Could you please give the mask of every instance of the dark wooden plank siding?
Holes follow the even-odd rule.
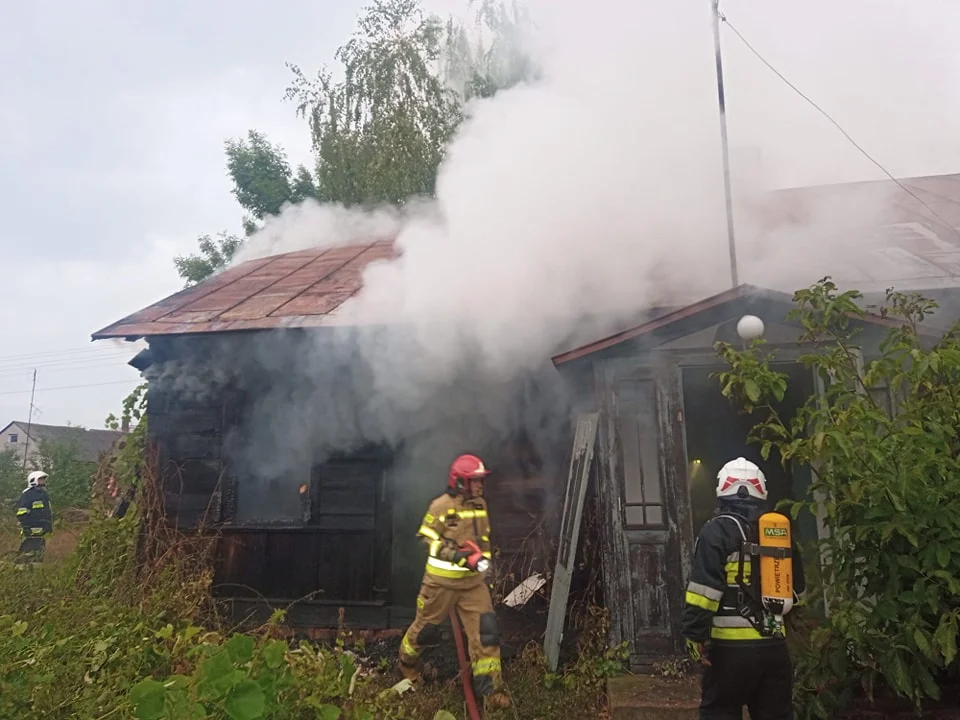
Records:
[[[332,533],[298,529],[286,530],[224,529],[221,533],[215,584],[218,595],[236,597],[262,597],[285,600],[296,600],[310,595],[315,599],[337,602],[371,602],[377,599],[374,595],[375,563],[375,543],[372,535],[365,533]]]
[[[284,388],[312,381],[299,375],[295,362],[284,365],[286,353],[275,353],[282,368],[272,367],[267,378],[246,355],[247,339],[236,333],[227,338],[150,340],[157,361],[147,394],[150,436],[159,448],[168,518],[186,531],[202,525],[220,534],[215,580],[217,596],[292,601],[309,595],[321,603],[392,605],[396,610],[413,609],[422,570],[422,546],[414,534],[426,505],[419,502],[399,524],[395,502],[405,503],[406,487],[388,482],[392,457],[382,449],[334,458],[310,468],[327,450],[319,444],[294,464],[285,465],[282,491],[292,493],[271,511],[258,514],[260,498],[268,496],[276,477],[263,477],[270,462],[240,464],[245,454],[246,423],[263,412],[261,391],[282,372]],[[519,572],[549,572],[556,558],[556,538],[569,445],[567,436],[555,447],[546,447],[541,436],[535,450],[528,439],[492,443],[493,447],[473,448],[495,471],[487,491],[493,528],[491,541],[499,552],[498,569],[510,564]],[[299,505],[295,496],[302,481],[309,495]],[[226,357],[237,358],[230,368],[210,365]],[[292,336],[289,357],[295,357],[300,335]],[[445,487],[442,473],[436,483],[437,494]],[[403,559],[416,552],[415,561]]]
[[[514,442],[505,444],[498,452],[490,453],[488,463],[494,470],[485,492],[491,519],[491,541],[499,556],[498,564],[501,569],[509,568],[514,573],[551,573],[556,559],[557,542],[564,495],[566,473],[568,469],[572,427],[568,427],[569,437],[562,434],[555,446],[543,445],[535,447],[528,437],[517,437]],[[516,582],[522,581],[526,576],[514,578]]]
[[[492,541],[503,555],[511,555],[521,551],[527,538],[535,532],[548,510],[548,495],[557,483],[555,478],[540,477],[517,477],[498,478],[491,482],[487,497],[492,529]]]
[[[166,512],[169,520],[182,529],[193,529],[203,524],[218,523],[224,519],[223,489],[229,480],[224,455],[224,438],[230,427],[227,398],[231,395],[225,386],[210,380],[199,380],[204,374],[194,372],[196,357],[202,349],[201,344],[176,347],[165,341],[151,342],[151,348],[158,366],[148,369],[147,407],[149,436],[157,449]]]

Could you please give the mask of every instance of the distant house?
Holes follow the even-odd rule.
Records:
[[[79,453],[79,460],[92,463],[98,462],[103,455],[111,450],[117,442],[127,434],[127,432],[95,429],[90,430],[73,426],[58,426],[12,421],[0,431],[0,451],[13,451],[21,460],[26,459],[27,467],[32,467],[39,459],[41,442],[75,444]]]

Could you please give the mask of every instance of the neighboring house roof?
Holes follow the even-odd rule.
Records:
[[[960,285],[960,174],[938,176],[846,183],[783,189],[755,198],[749,202],[749,215],[757,220],[759,236],[773,239],[788,238],[802,250],[804,236],[817,235],[820,258],[802,257],[803,265],[816,265],[840,283],[854,285],[862,291],[882,290],[890,284],[916,290]]]
[[[769,209],[772,217],[792,216],[796,220],[801,220],[813,210],[814,206],[829,203],[840,205],[858,204],[862,206],[883,207],[885,224],[923,221],[952,228],[960,228],[960,174],[941,175],[900,179],[896,182],[888,180],[853,182],[786,188],[770,193],[761,203]]]
[[[125,337],[130,338],[193,333],[337,325],[337,310],[361,289],[363,270],[374,261],[395,258],[398,254],[392,241],[381,241],[322,249],[310,249],[248,261],[219,273],[123,319],[93,334],[93,339]]]
[[[21,421],[13,421],[0,431],[1,436],[10,428],[15,426],[26,435],[35,445],[44,442],[69,443],[76,442],[78,449],[79,459],[91,462],[97,462],[103,454],[112,449],[116,442],[127,435],[127,433],[109,430],[89,429],[67,426],[56,426],[30,423],[27,433],[28,423]]]

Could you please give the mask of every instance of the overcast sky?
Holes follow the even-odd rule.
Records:
[[[52,424],[75,423],[98,428],[138,381],[138,373],[124,364],[134,354],[126,343],[90,342],[90,333],[182,287],[171,258],[194,249],[198,234],[239,229],[242,212],[232,196],[224,165],[223,141],[255,127],[286,147],[292,161],[310,162],[309,135],[291,104],[281,100],[290,75],[284,63],[291,60],[311,74],[351,32],[360,3],[354,0],[290,0],[277,12],[266,3],[249,0],[164,1],[96,0],[85,4],[61,0],[40,0],[29,3],[4,3],[0,15],[0,61],[5,69],[0,89],[0,206],[5,223],[0,238],[0,290],[5,314],[0,351],[0,428],[10,419],[27,419],[33,366],[37,367],[39,421]]]
[[[0,206],[5,224],[0,236],[0,292],[4,312],[0,345],[0,425],[27,417],[33,368],[37,367],[37,422],[98,427],[138,382],[138,373],[124,364],[136,351],[126,343],[90,342],[90,333],[181,288],[171,258],[193,250],[198,234],[239,229],[242,214],[231,193],[224,165],[223,142],[255,127],[286,148],[293,163],[310,161],[307,127],[281,98],[290,76],[283,62],[295,62],[311,75],[350,34],[361,2],[357,0],[288,0],[272,10],[267,2],[97,0],[85,3],[37,0],[31,3],[4,3],[0,15],[0,60],[5,70],[0,86]],[[731,0],[724,6],[731,19],[768,58],[841,121],[850,132],[901,176],[960,171],[958,140],[960,65],[954,44],[960,22],[956,0],[890,0],[882,4],[812,2]],[[732,136],[736,138],[737,98],[751,97],[751,108],[769,98],[772,132],[763,145],[788,151],[792,123],[820,127],[823,157],[848,152],[856,171],[843,178],[817,174],[817,153],[803,152],[805,173],[781,174],[777,182],[878,178],[878,172],[854,153],[847,142],[725,33],[724,45]],[[848,34],[853,27],[872,39],[858,44]],[[703,43],[710,43],[709,27],[698,27]],[[827,66],[817,60],[827,51],[836,59]],[[429,6],[446,8],[448,3],[432,0]]]

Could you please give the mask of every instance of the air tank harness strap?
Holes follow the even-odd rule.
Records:
[[[779,635],[776,628],[765,622],[767,614],[761,601],[752,591],[751,587],[744,580],[745,559],[749,555],[752,563],[754,557],[769,556],[780,558],[790,557],[791,553],[790,548],[782,548],[764,547],[756,543],[749,542],[740,519],[732,515],[724,514],[717,517],[724,517],[734,521],[740,533],[742,540],[738,563],[738,569],[735,581],[739,589],[738,596],[738,612],[740,616],[749,621],[756,631],[767,638]],[[752,567],[750,584],[757,584],[759,577],[758,568]]]
[[[782,632],[777,628],[776,623],[764,622],[769,619],[768,614],[761,601],[752,593],[750,588],[743,580],[745,561],[745,556],[757,557],[763,556],[784,559],[791,558],[791,548],[767,547],[745,541],[742,545],[740,556],[736,581],[740,588],[738,610],[741,616],[750,621],[758,632],[767,637],[782,636]],[[758,574],[751,573],[751,582],[756,583],[754,579]]]

